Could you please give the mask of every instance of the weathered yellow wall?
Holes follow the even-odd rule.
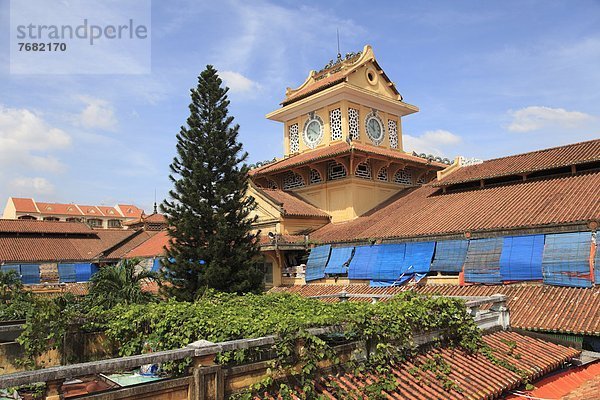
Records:
[[[407,186],[390,183],[363,179],[355,177],[350,177],[335,181],[329,181],[319,184],[313,185],[295,190],[295,193],[307,201],[330,214],[332,217],[332,222],[339,222],[351,220],[363,214],[387,199]]]
[[[0,343],[0,375],[16,372],[23,371],[26,369],[17,364],[16,360],[23,357],[24,355],[22,347],[16,342]],[[36,364],[45,367],[57,366],[60,365],[60,353],[56,350],[51,350],[46,352],[39,357],[36,358]]]
[[[286,234],[295,235],[305,234],[307,230],[311,231],[316,229],[328,223],[329,221],[323,218],[294,218],[288,217],[283,220],[281,225],[281,229],[282,233]]]

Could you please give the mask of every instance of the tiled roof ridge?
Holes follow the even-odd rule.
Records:
[[[293,192],[280,189],[263,188],[257,187],[254,189],[262,193],[266,197],[275,204],[280,207],[283,214],[289,216],[303,216],[326,217],[330,218],[330,215]],[[285,200],[283,201],[278,199],[273,196],[273,193],[281,193],[292,198],[296,201],[301,202],[301,204],[312,210],[305,212],[290,212],[286,207]]]
[[[108,254],[117,248],[128,242],[134,238],[145,232],[142,230],[131,230],[132,234],[128,236],[125,237],[121,240],[109,247],[104,249],[99,253],[94,256],[93,258],[102,258],[103,255]]]
[[[578,142],[546,148],[535,150],[528,152],[519,153],[511,155],[484,160],[482,164],[494,161],[509,159],[515,157],[541,153],[552,151],[563,148],[567,148],[577,146],[584,144],[596,142],[600,142],[600,139],[592,139],[589,140]],[[477,164],[464,167],[462,168],[469,168],[477,166],[481,166],[481,164]]]

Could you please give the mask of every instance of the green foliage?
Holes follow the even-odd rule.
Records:
[[[170,179],[175,187],[169,192],[171,200],[165,200],[161,207],[169,222],[171,240],[165,263],[166,271],[165,278],[171,283],[163,287],[164,291],[180,300],[191,301],[208,288],[237,293],[258,292],[262,289],[263,272],[259,266],[260,257],[256,234],[250,234],[254,220],[249,213],[255,206],[254,198],[245,196],[248,185],[248,168],[244,162],[247,156],[237,139],[239,126],[233,124],[233,117],[228,116],[229,101],[227,97],[228,88],[221,88],[222,81],[213,67],[209,65],[199,76],[197,87],[191,90],[190,115],[177,136],[177,154],[170,166]]]
[[[30,292],[25,290],[18,274],[14,271],[10,271],[6,272],[0,271],[0,321],[5,321],[25,319],[27,312],[33,305],[33,296]]]
[[[383,377],[367,389],[373,393],[373,398],[383,390],[392,390],[395,384],[389,366],[412,355],[412,338],[414,333],[440,332],[440,342],[452,346],[459,346],[468,351],[476,351],[480,344],[480,331],[466,312],[464,303],[458,299],[422,296],[407,291],[388,301],[374,304],[359,302],[326,303],[289,294],[245,295],[241,296],[208,293],[194,303],[171,301],[150,305],[119,306],[105,312],[102,316],[107,336],[118,343],[122,355],[139,354],[145,342],[155,343],[157,351],[178,348],[200,339],[216,342],[277,334],[280,338],[271,350],[278,354],[270,363],[271,370],[291,376],[295,386],[299,387],[306,398],[315,398],[315,376],[320,372],[319,364],[325,360],[338,364],[339,360],[329,340],[308,333],[310,327],[337,326],[345,339],[370,343],[368,359],[353,366],[359,371],[375,370]],[[286,390],[287,384],[268,379],[250,389],[255,393],[275,384],[279,391]],[[251,352],[222,355],[220,362],[247,361],[252,357]],[[436,371],[442,377],[448,370],[442,364]],[[185,365],[175,365],[175,371],[185,372]],[[448,381],[448,390],[455,387]]]
[[[140,268],[136,271],[140,261],[137,259],[125,259],[115,265],[101,267],[97,273],[93,275],[90,281],[89,292],[87,299],[91,307],[99,307],[104,309],[108,309],[116,306],[122,304],[126,305],[130,304],[147,303],[156,300],[155,296],[151,293],[143,291],[141,285],[142,281],[151,281],[159,279],[157,274]]]

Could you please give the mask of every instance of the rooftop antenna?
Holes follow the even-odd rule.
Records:
[[[339,28],[336,28],[337,38],[337,57],[338,61],[342,59],[342,56],[340,50],[340,45],[339,32]]]

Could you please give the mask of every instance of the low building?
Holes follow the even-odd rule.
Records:
[[[140,219],[143,214],[143,210],[133,205],[122,204],[118,204],[113,207],[109,206],[102,206],[38,202],[31,198],[20,198],[10,197],[5,207],[2,218],[9,219],[78,222],[85,222],[91,227],[109,229],[109,228],[118,229],[122,227],[125,222]]]
[[[87,282],[98,269],[104,265],[117,263],[129,251],[158,233],[154,231],[114,229],[99,230],[90,228],[87,224],[80,222],[43,221],[26,219],[27,220],[0,220],[0,271],[15,271],[20,275],[22,280],[30,289],[38,291],[60,291],[69,289],[65,285],[72,287],[68,290],[79,293],[84,289],[72,284]]]

